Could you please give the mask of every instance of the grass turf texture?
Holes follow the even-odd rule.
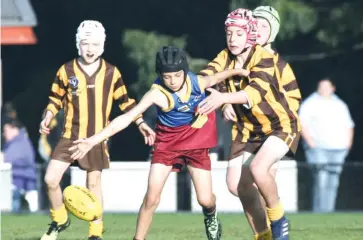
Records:
[[[305,213],[287,215],[291,223],[291,239],[296,240],[363,240],[363,213],[357,213],[315,214]],[[177,214],[155,214],[147,240],[184,240],[188,239],[199,240],[206,239],[202,214],[175,213]],[[35,240],[40,238],[43,233],[47,230],[50,219],[48,215],[17,215],[3,214],[1,217],[1,239],[8,240]],[[134,235],[135,225],[137,216],[134,214],[106,214],[104,220],[106,231],[103,238],[107,240],[114,239],[120,239],[131,240]],[[222,239],[227,240],[252,240],[253,236],[244,215],[232,214],[220,214],[219,216],[223,225],[223,232]],[[88,229],[88,223],[71,216],[71,226],[59,235],[58,239],[72,240],[79,239],[87,239]]]

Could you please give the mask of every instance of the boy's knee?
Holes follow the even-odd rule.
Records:
[[[255,181],[258,182],[261,180],[265,179],[268,174],[270,174],[269,172],[269,168],[263,165],[257,164],[252,162],[250,166],[250,170]]]
[[[101,172],[99,173],[93,173],[88,175],[87,180],[87,186],[89,189],[93,189],[97,188],[101,186]]]
[[[250,173],[243,176],[242,176],[237,188],[238,194],[241,199],[244,199],[244,203],[245,202],[249,200],[254,201],[258,192],[258,189],[252,177],[251,173]]]
[[[197,200],[200,206],[207,208],[213,207],[215,204],[215,198],[214,194],[210,195],[205,195],[199,196],[198,195]]]
[[[235,181],[227,180],[227,186],[230,193],[237,197],[238,197],[238,181]]]
[[[145,197],[144,201],[144,205],[146,209],[156,208],[158,205],[160,201],[160,196],[152,195],[147,194]]]
[[[46,174],[45,178],[44,176],[44,181],[48,189],[52,190],[58,188],[59,186],[60,180],[55,177],[53,176],[55,175]]]
[[[87,185],[88,189],[94,189],[100,187],[101,185],[100,181],[99,181],[96,179],[92,180],[94,179],[90,180],[88,180]]]

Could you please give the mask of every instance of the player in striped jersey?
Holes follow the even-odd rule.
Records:
[[[211,162],[209,156],[209,149],[215,146],[217,142],[215,116],[215,112],[205,115],[196,115],[196,109],[199,103],[206,98],[205,88],[212,86],[232,75],[248,75],[248,71],[241,69],[235,69],[221,72],[211,76],[204,77],[198,76],[189,71],[185,51],[172,47],[164,47],[156,56],[156,71],[159,76],[154,82],[151,88],[144,96],[136,107],[127,113],[116,118],[103,130],[90,138],[76,141],[76,145],[69,150],[74,151],[73,157],[79,158],[85,155],[92,147],[127,127],[136,116],[142,113],[152,105],[156,105],[157,111],[156,137],[154,146],[147,191],[139,213],[136,232],[134,239],[145,239],[152,220],[153,214],[160,200],[160,196],[165,182],[171,171],[178,171],[186,164],[193,181],[198,201],[203,209],[206,232],[208,240],[219,240],[221,236],[221,228],[216,209],[216,200],[212,190],[211,171]]]
[[[280,81],[284,90],[285,90],[288,97],[289,104],[291,109],[297,112],[299,108],[301,101],[301,94],[294,74],[289,64],[283,60],[276,50],[272,48],[271,44],[274,42],[277,35],[279,31],[280,25],[280,18],[278,13],[273,7],[269,6],[260,6],[253,10],[253,14],[257,20],[259,36],[257,39],[257,43],[264,47],[267,50],[275,56],[275,63],[277,64]]]
[[[232,130],[232,137],[231,154],[227,174],[227,181],[230,191],[239,196],[247,215],[258,216],[262,218],[253,229],[256,234],[255,239],[288,239],[288,221],[284,216],[284,212],[278,196],[276,183],[270,172],[275,162],[282,158],[289,150],[295,152],[299,138],[300,128],[297,113],[291,107],[288,101],[288,97],[279,80],[279,73],[273,55],[259,45],[255,45],[257,37],[257,21],[252,15],[251,11],[243,9],[237,9],[228,15],[226,22],[226,31],[228,48],[219,53],[215,59],[209,63],[207,68],[199,73],[203,75],[208,75],[231,68],[244,68],[251,71],[248,78],[235,77],[228,79],[222,88],[230,93],[222,93],[210,88],[211,95],[201,103],[200,113],[206,114],[224,104],[231,103],[237,118]],[[265,214],[262,208],[257,209],[253,206],[260,203],[260,192],[267,204],[268,217],[271,222],[271,229],[267,226]]]
[[[286,92],[288,103],[292,111],[297,115],[297,111],[300,105],[301,99],[301,94],[294,74],[289,64],[284,61],[276,51],[271,47],[271,43],[273,43],[279,31],[280,25],[280,20],[278,12],[273,8],[269,6],[260,6],[255,9],[252,14],[257,18],[258,34],[257,43],[264,47],[268,51],[274,55],[274,60],[277,67],[277,73],[278,79],[283,88]],[[227,181],[232,194],[238,197],[237,188],[239,180],[232,175],[240,175],[240,166],[229,168],[229,181]],[[223,106],[223,115],[226,121],[235,121],[236,115],[231,104],[227,104]],[[262,217],[256,216],[252,216],[246,211],[247,218],[255,233],[257,234],[255,224],[261,225],[264,223],[257,223],[263,221]],[[261,195],[261,205],[255,204],[254,208],[265,208],[265,203]],[[270,172],[275,178],[277,167],[273,166]]]
[[[120,72],[116,67],[110,64],[100,57],[104,51],[105,30],[101,23],[97,21],[86,20],[81,23],[76,33],[76,44],[80,57],[68,62],[61,66],[52,85],[48,104],[44,113],[44,117],[40,125],[40,134],[49,134],[49,123],[62,107],[64,111],[64,123],[62,137],[56,146],[54,150],[45,175],[45,181],[51,206],[50,210],[52,221],[47,232],[42,236],[41,240],[53,240],[57,238],[58,233],[66,229],[70,223],[67,212],[62,200],[62,194],[59,184],[64,173],[73,161],[68,150],[74,140],[90,136],[100,131],[107,125],[112,106],[114,100],[118,102],[121,111],[128,111],[135,106],[135,101],[129,97]],[[84,157],[76,160],[81,168],[87,171],[87,187],[102,201],[101,176],[102,170],[109,167],[109,157],[106,142],[102,142],[98,145]],[[89,223],[89,240],[102,240],[103,221],[100,219]],[[153,138],[155,133],[145,123],[140,115],[134,119],[142,134],[148,139]]]

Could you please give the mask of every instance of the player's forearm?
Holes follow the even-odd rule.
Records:
[[[223,93],[222,96],[223,96],[223,100],[224,104],[247,104],[248,102],[248,97],[245,91],[239,91],[237,92],[227,93]]]
[[[88,139],[95,145],[102,142],[103,141],[114,135],[124,129],[131,124],[132,120],[133,120],[129,115],[125,114],[116,118],[106,127],[101,131]]]
[[[46,118],[51,119],[56,115],[51,111],[47,109],[45,109],[44,113],[43,111],[42,119]]]
[[[231,70],[226,70],[222,72],[217,73],[211,76],[205,77],[208,78],[208,82],[207,87],[210,87],[215,85],[235,75],[240,75],[241,73],[241,69],[229,69]]]

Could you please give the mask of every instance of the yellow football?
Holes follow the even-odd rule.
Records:
[[[68,211],[80,219],[87,221],[91,221],[96,220],[101,217],[102,213],[102,207],[101,203],[94,194],[90,192],[87,188],[84,187],[71,185],[66,188],[63,193],[64,203]]]

